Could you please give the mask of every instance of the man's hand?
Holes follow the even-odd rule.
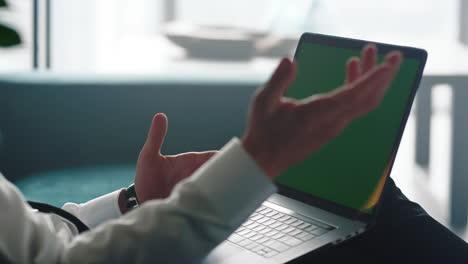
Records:
[[[192,152],[168,156],[162,155],[160,151],[167,131],[168,121],[166,116],[160,113],[154,116],[151,127],[149,131],[147,139],[141,151],[138,160],[135,181],[135,186],[139,203],[154,199],[162,199],[169,196],[174,186],[180,181],[188,177],[205,162],[216,153],[216,151],[198,152]]]
[[[305,159],[335,137],[353,120],[378,107],[385,93],[399,68],[402,57],[401,53],[396,51],[389,53],[382,65],[376,65],[377,55],[377,48],[373,45],[368,45],[363,49],[361,61],[357,58],[350,59],[346,65],[347,81],[343,86],[330,93],[312,96],[303,100],[296,100],[282,97],[284,93],[292,83],[296,74],[296,65],[288,59],[283,59],[268,83],[258,91],[251,105],[247,129],[242,141],[244,147],[251,155],[260,167],[273,179],[289,167]]]

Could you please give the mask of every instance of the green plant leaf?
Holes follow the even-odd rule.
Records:
[[[0,8],[8,7],[7,2],[4,0],[0,0]]]
[[[21,43],[21,39],[19,35],[15,30],[4,25],[1,25],[0,23],[0,47],[4,47],[13,46]]]

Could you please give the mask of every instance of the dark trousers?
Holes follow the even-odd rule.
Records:
[[[417,204],[408,199],[390,178],[383,193],[381,207],[377,216],[377,222],[374,228],[361,235],[337,245],[320,249],[293,261],[290,263],[461,263],[468,264],[468,244],[431,217]]]

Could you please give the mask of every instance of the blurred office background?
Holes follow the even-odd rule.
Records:
[[[456,223],[466,222],[466,196],[452,196],[455,184],[458,192],[468,191],[467,176],[458,176],[454,184],[454,174],[464,172],[464,167],[454,168],[454,156],[454,146],[463,146],[463,137],[458,136],[453,130],[458,119],[454,118],[454,85],[468,87],[468,82],[464,83],[468,74],[468,0],[395,0],[391,1],[377,0],[237,0],[80,0],[15,0],[10,2],[10,9],[0,11],[0,19],[18,29],[23,38],[23,44],[14,48],[0,49],[0,72],[41,72],[61,74],[116,76],[160,76],[174,79],[223,81],[237,79],[261,81],[266,80],[281,56],[291,55],[301,33],[307,31],[419,47],[428,50],[429,57],[425,72],[428,78],[424,88],[427,96],[423,98],[422,117],[417,121],[415,107],[408,122],[392,174],[397,183],[409,197],[423,205],[434,217],[466,240],[468,236],[465,226]],[[430,133],[417,132],[417,125],[430,129]],[[464,163],[467,156],[459,158],[456,165]],[[452,221],[454,210],[457,217],[463,219]],[[452,200],[462,198],[454,204]],[[429,120],[423,118],[429,113]]]

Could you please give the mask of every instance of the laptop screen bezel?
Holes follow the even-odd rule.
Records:
[[[427,52],[422,49],[370,41],[339,37],[313,33],[304,33],[301,37],[298,45],[296,51],[294,58],[296,58],[298,52],[304,43],[309,43],[317,45],[322,45],[332,47],[348,49],[359,51],[367,44],[372,43],[378,47],[378,54],[386,54],[393,50],[398,50],[402,52],[404,58],[417,59],[420,63],[416,77],[413,83],[399,130],[392,149],[392,154],[389,163],[389,170],[381,193],[372,213],[366,213],[313,195],[287,186],[276,182],[279,194],[298,200],[305,203],[331,212],[347,218],[365,222],[372,226],[375,222],[375,217],[378,213],[380,207],[382,195],[387,185],[388,179],[391,173],[396,156],[407,121],[412,107],[416,92],[419,86],[427,59]]]

